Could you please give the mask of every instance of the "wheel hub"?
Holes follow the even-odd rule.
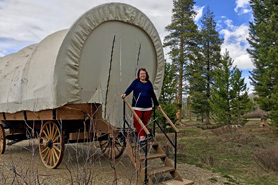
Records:
[[[51,150],[53,146],[53,141],[51,139],[46,143],[46,147],[50,148]]]

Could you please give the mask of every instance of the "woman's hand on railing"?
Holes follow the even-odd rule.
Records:
[[[160,110],[162,109],[162,108],[159,104],[157,108]]]
[[[126,96],[126,94],[122,94],[121,97],[123,100]]]

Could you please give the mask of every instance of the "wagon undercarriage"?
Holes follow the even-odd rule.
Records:
[[[100,143],[101,150],[106,157],[112,158],[112,143],[110,138],[112,134],[118,138],[119,130],[101,118],[102,105],[96,104],[70,104],[72,105],[67,105],[51,110],[45,110],[37,112],[25,111],[14,113],[1,113],[0,136],[0,152],[2,155],[5,151],[6,145],[6,139],[12,140],[11,144],[23,140],[31,138],[38,138],[39,142],[39,151],[41,159],[44,165],[49,168],[57,168],[62,161],[65,148],[65,143],[70,143],[86,141],[99,141]],[[124,145],[119,138],[115,143],[116,149],[114,151],[113,157],[118,158],[124,152]]]

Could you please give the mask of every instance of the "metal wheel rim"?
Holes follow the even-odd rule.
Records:
[[[42,161],[47,168],[53,168],[51,169],[58,167],[62,160],[64,151],[64,143],[62,135],[60,130],[58,126],[55,122],[51,121],[47,121],[43,126],[40,133],[39,140],[39,150],[41,158]]]
[[[6,142],[5,131],[2,125],[0,123],[0,154],[3,154],[5,152]]]
[[[113,140],[111,139],[99,141],[100,146],[101,150],[105,157],[111,159],[113,158],[113,153],[111,152],[115,151],[114,152],[115,159],[119,158],[123,153],[125,149],[123,141],[122,143],[119,138],[116,138],[115,141],[115,147],[113,147]]]

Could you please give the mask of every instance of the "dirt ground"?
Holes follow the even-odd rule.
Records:
[[[63,160],[60,166],[56,169],[47,169],[41,162],[37,145],[37,140],[28,140],[19,142],[7,147],[5,154],[0,155],[0,184],[79,184],[85,184],[89,182],[92,184],[115,184],[116,180],[118,184],[143,184],[143,181],[137,175],[136,171],[127,155],[123,154],[120,158],[115,160],[114,162],[107,159],[102,155],[97,143],[84,144],[66,144],[66,148]],[[207,184],[223,184],[228,181],[220,175],[188,164],[178,164],[177,168],[183,178],[194,181],[194,184],[206,185]],[[168,178],[167,176],[160,176],[159,179]]]

